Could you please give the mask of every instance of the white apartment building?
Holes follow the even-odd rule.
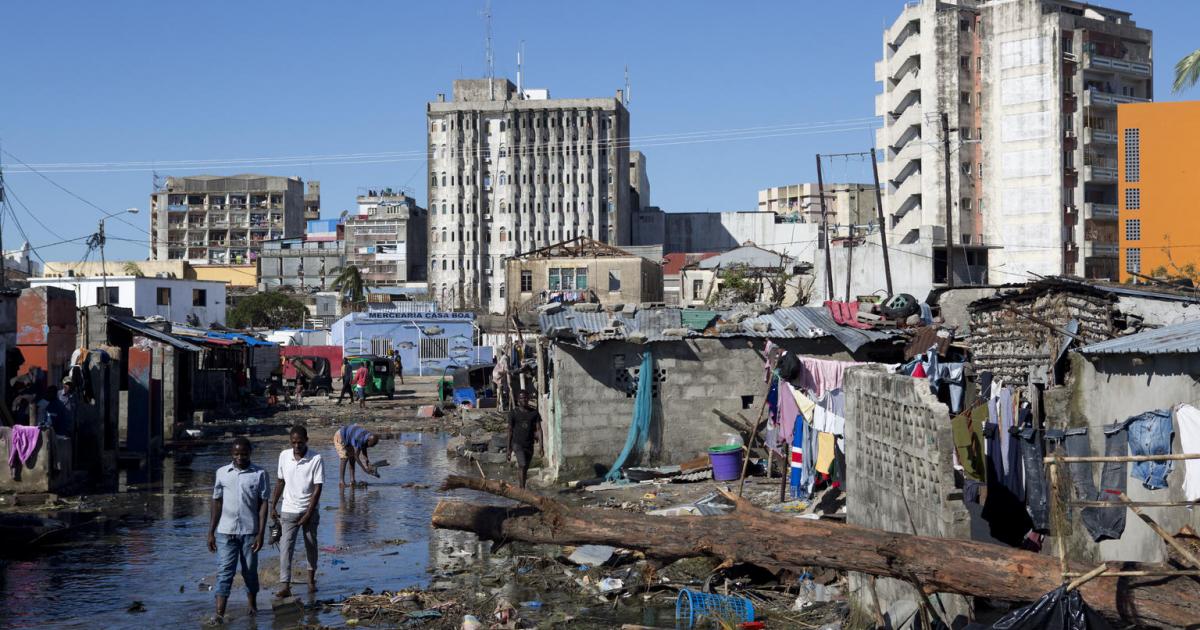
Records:
[[[429,283],[431,295],[444,308],[479,308],[502,313],[505,307],[505,258],[582,236],[615,245],[627,243],[630,236],[630,188],[629,119],[620,90],[614,98],[550,99],[546,90],[520,90],[506,79],[455,80],[451,102],[441,95],[427,106],[429,130]]]
[[[205,329],[214,323],[221,325],[226,324],[226,283],[217,281],[191,280],[161,277],[123,276],[71,276],[57,277],[30,278],[30,288],[48,286],[74,291],[78,309],[103,303],[131,309],[134,317],[148,317],[159,316],[173,323],[188,323]]]
[[[344,228],[346,263],[357,267],[366,283],[371,286],[402,286],[409,282],[426,280],[426,273],[428,212],[403,192],[385,187],[361,189],[356,199],[357,211],[346,218]]]
[[[1117,278],[1116,193],[1116,104],[1149,100],[1152,96],[1151,31],[1137,27],[1128,13],[1068,0],[923,0],[906,4],[898,20],[884,32],[883,59],[876,64],[876,80],[884,84],[875,106],[885,125],[877,132],[877,144],[885,157],[879,174],[886,187],[885,204],[892,242],[917,244],[926,233],[935,255],[944,256],[947,200],[941,114],[947,114],[950,133],[950,206],[956,257],[1005,271],[999,282],[1027,272]]]

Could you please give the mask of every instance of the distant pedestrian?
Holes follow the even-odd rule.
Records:
[[[348,361],[343,361],[341,371],[341,381],[342,385],[340,394],[336,404],[340,405],[344,397],[349,397],[353,404],[355,397],[353,389],[353,383],[354,375]]]
[[[399,380],[402,385],[404,384],[403,373],[403,363],[401,355],[397,352],[394,356],[394,363],[395,375]]]
[[[541,445],[540,430],[541,419],[539,412],[529,404],[529,394],[523,390],[518,393],[517,400],[517,407],[508,413],[508,442],[507,453],[510,460],[515,456],[518,469],[518,480],[521,488],[525,488],[527,484],[527,474],[532,459],[535,441]]]
[[[295,403],[298,407],[303,404],[303,397],[308,384],[308,378],[301,372],[297,370],[294,393],[295,399]]]
[[[360,408],[365,409],[366,393],[368,374],[368,370],[365,363],[359,366],[355,371],[354,376],[355,396],[359,403]]]
[[[251,614],[257,613],[257,593],[259,589],[257,566],[257,554],[262,549],[270,489],[269,477],[265,470],[250,462],[252,447],[247,437],[238,437],[233,442],[232,463],[217,469],[207,542],[210,552],[218,553],[219,565],[215,589],[216,609],[216,621],[222,624],[235,572],[240,564],[242,576],[246,587]]]
[[[280,598],[291,596],[292,561],[298,529],[302,533],[308,568],[308,585],[310,593],[316,591],[317,541],[317,528],[319,521],[319,505],[324,479],[323,463],[320,454],[308,450],[308,433],[304,426],[293,426],[289,433],[291,448],[281,452],[278,460],[277,483],[271,502],[272,518],[282,523],[282,535],[280,543],[280,582],[282,587],[275,595]]]
[[[378,437],[356,423],[340,428],[334,435],[334,446],[340,460],[339,475],[340,487],[346,487],[345,474],[348,465],[350,472],[350,484],[352,488],[356,483],[355,468],[356,464],[369,474],[378,477],[378,472],[370,463],[367,449],[376,445],[379,441]]]

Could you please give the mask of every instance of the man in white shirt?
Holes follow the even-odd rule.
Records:
[[[290,586],[292,578],[291,566],[297,530],[302,531],[308,567],[308,584],[310,592],[316,592],[315,576],[318,548],[316,535],[319,518],[319,503],[323,482],[323,464],[319,454],[309,451],[307,429],[302,426],[293,426],[290,432],[291,449],[281,452],[278,463],[277,484],[272,499],[272,518],[282,522],[282,537],[280,543],[280,582],[282,587],[275,595],[280,598],[291,596]],[[278,506],[282,497],[282,507]]]

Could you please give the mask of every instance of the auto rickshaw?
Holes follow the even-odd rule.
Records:
[[[307,387],[304,393],[308,395],[327,396],[332,390],[332,380],[329,359],[317,356],[290,356],[285,359],[294,372],[286,384],[290,387],[294,387],[297,374],[303,374],[307,380]]]
[[[394,398],[395,388],[395,382],[394,365],[391,359],[375,355],[362,355],[345,358],[350,370],[355,371],[361,366],[365,365],[368,370],[368,375],[365,392],[366,396],[379,395],[385,395],[390,399]]]

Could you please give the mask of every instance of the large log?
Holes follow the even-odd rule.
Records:
[[[737,505],[730,515],[699,517],[657,517],[616,510],[573,507],[502,481],[450,476],[445,489],[469,488],[516,500],[525,506],[498,507],[442,499],[433,513],[432,522],[438,528],[470,531],[487,540],[558,544],[604,544],[642,551],[649,557],[666,560],[699,556],[797,571],[805,567],[818,566],[910,581],[929,593],[953,593],[1016,602],[1032,601],[1061,585],[1060,568],[1056,558],[980,542],[899,534],[835,522],[801,519],[768,512],[730,495]],[[1080,588],[1087,603],[1110,619],[1138,625],[1185,627],[1200,623],[1200,583],[1190,577],[1150,577],[1142,578],[1097,578]],[[1170,566],[1123,563],[1121,569],[1162,571]],[[1075,564],[1071,570],[1086,571],[1094,567]]]

